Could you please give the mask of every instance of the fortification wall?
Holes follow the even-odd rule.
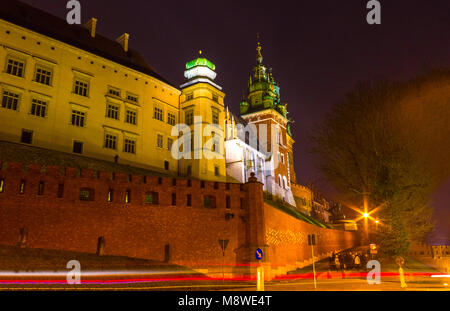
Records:
[[[0,180],[3,180],[3,190],[0,194],[0,244],[17,245],[21,229],[25,227],[28,232],[26,246],[33,248],[61,249],[84,252],[96,253],[99,236],[105,239],[104,254],[136,257],[163,261],[167,259],[166,249],[169,244],[171,263],[193,266],[222,263],[222,254],[218,239],[230,239],[226,254],[225,263],[236,263],[236,255],[233,251],[238,246],[239,214],[243,213],[240,200],[245,200],[244,185],[208,182],[204,182],[204,188],[199,180],[190,180],[190,187],[186,179],[161,178],[149,176],[128,175],[116,173],[113,179],[111,173],[71,168],[61,168],[56,166],[46,167],[43,173],[40,165],[30,165],[24,170],[21,163],[8,163],[7,169],[0,170]],[[145,204],[145,194],[150,191],[158,193],[158,205]],[[79,200],[81,188],[92,190],[92,200],[88,201]],[[203,199],[206,194],[216,199],[215,208],[205,208]],[[172,193],[176,193],[176,205],[172,205]],[[58,197],[59,186],[63,185],[62,197]],[[38,195],[40,182],[44,183],[42,193]],[[108,202],[108,193],[112,189],[112,202]],[[187,195],[191,195],[191,206],[187,206]],[[20,195],[20,187],[24,181],[24,192]],[[230,199],[229,210],[226,205],[226,196]],[[129,203],[126,203],[126,191],[129,191]]]
[[[312,263],[312,255],[311,248],[308,244],[308,234],[316,234],[316,246],[314,246],[314,251],[316,260],[330,255],[332,251],[338,251],[350,248],[358,244],[357,235],[352,232],[321,228],[297,219],[283,212],[268,204],[264,204],[265,234],[265,241],[268,246],[268,259],[271,264],[272,268],[281,270],[275,274],[282,274],[288,271],[308,265]]]
[[[0,244],[17,245],[21,239],[26,247],[34,248],[57,249],[93,253],[97,253],[99,237],[103,237],[105,244],[103,254],[142,258],[189,266],[198,269],[208,269],[208,273],[219,273],[224,259],[226,273],[242,271],[232,267],[258,264],[253,255],[257,247],[263,247],[267,253],[263,262],[275,267],[282,266],[282,270],[275,270],[273,275],[281,274],[305,263],[310,257],[310,249],[307,245],[307,234],[316,233],[318,237],[317,254],[351,247],[355,240],[352,233],[335,230],[322,229],[296,219],[268,205],[263,202],[262,184],[255,181],[244,184],[233,184],[152,176],[130,175],[66,167],[31,165],[24,166],[20,163],[0,163]],[[230,240],[223,259],[219,240]],[[147,194],[157,194],[157,204],[149,204]],[[209,197],[210,204],[205,204],[205,197]],[[81,191],[90,194],[83,198]]]

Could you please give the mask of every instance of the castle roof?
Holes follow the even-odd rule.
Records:
[[[57,40],[117,63],[153,77],[174,87],[174,84],[170,82],[159,74],[150,66],[139,52],[132,50],[125,51],[120,43],[98,34],[92,37],[88,29],[82,26],[76,25],[70,25],[64,20],[48,13],[16,0],[10,0],[8,1],[2,1],[2,5],[0,5],[0,18],[6,21]]]

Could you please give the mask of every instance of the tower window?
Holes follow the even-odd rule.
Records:
[[[119,120],[119,106],[115,104],[108,103],[107,106],[107,110],[106,117],[111,118],[117,120]]]
[[[25,62],[17,59],[12,58],[8,58],[7,63],[7,67],[6,71],[7,73],[15,76],[22,77],[24,76],[24,72]]]
[[[21,180],[21,182],[19,188],[19,194],[24,194],[25,192],[25,188],[26,182],[25,180]]]
[[[126,123],[132,124],[135,125],[137,124],[137,112],[133,110],[127,110],[126,113]]]
[[[127,203],[127,204],[131,202],[131,192],[128,188],[125,193],[125,203]]]
[[[157,136],[157,147],[159,148],[163,148],[163,135],[159,134]]]
[[[51,84],[52,70],[44,67],[38,66],[36,67],[35,78],[35,82],[41,83],[42,84],[49,85]]]
[[[2,108],[4,108],[12,110],[16,110],[18,109],[19,95],[11,92],[5,91],[3,93],[2,104]]]
[[[83,150],[83,142],[75,141],[73,143],[73,153],[82,154]]]
[[[163,110],[157,107],[155,107],[154,110],[154,119],[158,120],[163,121]]]
[[[75,79],[74,84],[74,93],[81,96],[87,97],[88,95],[88,91],[89,85],[87,81],[83,81],[79,79]]]
[[[4,179],[0,179],[0,193],[3,193],[4,191]]]
[[[47,102],[40,100],[36,99],[32,99],[31,114],[32,115],[38,116],[40,117],[44,117],[46,116]]]
[[[118,89],[111,87],[109,87],[108,90],[108,94],[116,97],[121,97],[121,91]]]
[[[175,117],[175,115],[171,113],[168,113],[168,124],[172,125],[173,126],[174,126],[176,122]]]
[[[136,141],[132,139],[128,138],[125,138],[124,141],[124,152],[129,153],[135,154],[136,152]]]
[[[108,191],[107,202],[111,202],[113,201],[114,191],[114,190],[110,188]]]
[[[169,170],[169,162],[168,161],[164,161],[164,168],[165,170]]]
[[[190,165],[187,166],[187,170],[186,174],[187,176],[191,176],[192,174],[192,166]]]
[[[212,123],[215,124],[219,124],[219,111],[218,111],[215,109],[213,109],[212,114]]]
[[[204,207],[207,208],[216,208],[216,198],[214,196],[206,195],[208,196],[204,196]]]
[[[194,114],[193,110],[190,110],[185,112],[185,121],[187,125],[192,125],[194,122]]]
[[[86,115],[86,113],[84,112],[73,110],[72,111],[72,117],[71,121],[72,125],[80,127],[84,127],[85,123]]]
[[[108,149],[111,149],[116,150],[117,146],[117,136],[115,135],[110,134],[106,134],[105,137],[104,147]]]
[[[34,131],[22,129],[21,142],[27,144],[32,144],[33,132]]]
[[[216,165],[214,169],[215,173],[215,176],[219,176],[220,174],[219,167],[217,166]]]
[[[231,209],[231,200],[230,196],[226,196],[226,209]]]

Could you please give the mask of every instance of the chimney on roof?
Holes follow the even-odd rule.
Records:
[[[93,17],[87,22],[86,22],[85,26],[89,31],[92,38],[95,38],[96,32],[97,19]]]
[[[117,42],[121,44],[125,52],[128,52],[129,35],[130,34],[124,33],[124,34],[120,36],[120,37],[116,39]]]

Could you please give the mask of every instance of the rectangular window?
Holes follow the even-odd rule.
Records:
[[[25,192],[25,188],[26,182],[25,180],[21,180],[21,182],[19,188],[19,194],[24,194]]]
[[[44,182],[39,182],[38,189],[38,195],[40,196],[44,194]]]
[[[80,127],[84,127],[85,123],[86,113],[84,112],[73,110],[72,111],[72,117],[71,121],[72,125]]]
[[[137,124],[137,112],[132,110],[127,110],[126,113],[126,123],[132,124],[135,125]]]
[[[192,196],[191,194],[187,194],[187,206],[190,207],[192,206]]]
[[[193,93],[189,93],[191,94],[187,94],[186,99],[188,101],[193,99],[194,97],[193,98]]]
[[[3,193],[4,189],[4,179],[0,179],[0,193]]]
[[[115,104],[108,103],[107,106],[107,110],[106,117],[111,118],[117,120],[119,120],[119,106]]]
[[[29,130],[22,129],[21,142],[22,143],[28,144],[32,144],[33,135],[33,131]]]
[[[172,125],[173,126],[174,126],[176,122],[175,117],[175,115],[171,113],[168,113],[168,124]]]
[[[163,121],[163,110],[159,108],[155,107],[154,110],[154,119],[158,119],[157,120]]]
[[[88,82],[77,79],[75,79],[74,84],[74,93],[78,95],[87,97],[88,95]]]
[[[169,170],[169,162],[168,161],[164,161],[164,166],[165,170]]]
[[[89,188],[81,188],[79,197],[80,201],[93,201],[94,199],[94,190]]]
[[[105,142],[104,147],[108,149],[111,149],[116,150],[117,146],[117,136],[115,135],[110,134],[106,134],[105,137]]]
[[[37,68],[36,66],[35,78],[35,82],[42,83],[40,84],[50,85],[51,83],[52,72],[51,69],[46,68],[38,66]]]
[[[111,87],[109,87],[108,90],[108,94],[116,97],[121,97],[121,91],[118,89]]]
[[[10,109],[13,110],[17,110],[18,108],[19,98],[19,94],[16,94],[8,91],[4,91],[3,93],[2,104],[2,108]]]
[[[157,192],[149,192],[145,194],[145,204],[148,204],[155,205],[159,204],[159,196]]]
[[[126,138],[125,137],[124,144],[124,152],[129,153],[135,154],[136,152],[136,141],[132,139]]]
[[[108,190],[107,202],[112,202],[113,200],[114,190],[110,188]]]
[[[186,125],[192,125],[194,121],[194,114],[193,110],[190,110],[185,112],[185,119]]]
[[[219,124],[219,111],[218,111],[214,109],[213,108],[212,115],[212,123],[215,124]]]
[[[218,96],[214,94],[213,93],[212,99],[213,101],[218,102]]]
[[[64,185],[65,184],[62,183],[58,184],[57,196],[58,198],[62,198],[64,193]]]
[[[173,140],[174,139],[168,138],[167,143],[167,150],[171,151],[172,150]]]
[[[230,196],[226,196],[226,209],[231,209],[231,200]]]
[[[127,100],[133,102],[137,103],[138,101],[138,96],[136,95],[131,94],[127,94]]]
[[[32,99],[31,111],[31,115],[34,115],[40,117],[45,117],[46,115],[47,106],[47,102],[40,100],[36,99]]]
[[[83,142],[75,141],[73,143],[73,153],[82,154],[83,150]]]
[[[172,193],[172,200],[171,205],[174,206],[176,205],[176,193]]]
[[[157,136],[157,147],[159,148],[163,148],[163,135],[159,134]]]
[[[8,57],[7,64],[7,69],[6,71],[7,73],[15,76],[22,77],[24,76],[24,72],[25,62],[17,59],[9,58]]]
[[[131,202],[131,192],[128,188],[125,193],[125,203],[127,203],[127,204]]]
[[[215,166],[214,170],[215,168],[215,176],[219,176],[220,170],[219,172],[219,167],[217,166]]]

